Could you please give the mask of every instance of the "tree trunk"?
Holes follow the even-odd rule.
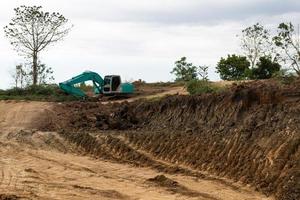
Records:
[[[33,75],[32,79],[33,77],[33,85],[37,85],[38,73],[38,69],[37,56],[37,52],[34,52],[33,55],[33,62],[32,69],[33,67],[32,71],[33,69],[32,73],[33,71],[32,77]]]

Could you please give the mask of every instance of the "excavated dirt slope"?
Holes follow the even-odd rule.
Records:
[[[193,169],[166,161],[156,157],[150,153],[130,144],[126,138],[126,133],[133,131],[104,130],[94,129],[97,131],[75,132],[80,124],[74,129],[67,119],[83,122],[88,119],[95,122],[98,118],[90,116],[81,120],[74,116],[85,116],[76,111],[90,113],[84,103],[77,103],[73,105],[85,105],[75,109],[71,107],[67,109],[62,105],[52,103],[0,101],[1,120],[0,127],[0,199],[71,199],[96,199],[111,200],[122,199],[135,200],[139,199],[148,200],[238,200],[273,200],[264,195],[240,184],[224,178],[215,177]],[[56,127],[56,131],[44,131],[51,126]],[[58,128],[59,124],[65,125],[65,132]],[[90,124],[86,124],[82,130],[88,130]],[[74,113],[65,119],[66,113]],[[61,119],[58,124],[57,117]],[[108,108],[105,112],[109,112]]]
[[[248,84],[232,86],[231,90],[218,94],[194,96],[172,96],[156,101],[126,103],[102,105],[98,103],[82,103],[82,102],[63,104],[56,108],[57,117],[44,128],[50,130],[61,130],[61,136],[81,147],[88,154],[117,161],[130,163],[140,166],[150,166],[156,169],[170,173],[192,174],[203,179],[204,175],[197,172],[204,171],[222,177],[228,178],[248,184],[267,195],[271,195],[280,200],[300,200],[300,83],[287,86],[282,86],[272,82],[253,82]],[[96,132],[102,130],[101,134]]]
[[[300,83],[284,86],[271,81],[262,81],[233,86],[232,88],[222,93],[196,96],[185,96],[175,95],[157,100],[111,103],[105,104],[98,102],[44,103],[36,102],[0,102],[0,179],[0,199],[150,199],[194,199],[243,200],[255,199],[300,200],[300,103]],[[243,187],[247,185],[253,188]]]

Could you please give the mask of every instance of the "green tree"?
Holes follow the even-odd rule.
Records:
[[[241,42],[241,47],[244,53],[244,54],[250,62],[250,69],[254,68],[256,64],[260,57],[267,55],[272,55],[273,52],[274,54],[272,39],[270,38],[270,34],[268,30],[264,28],[264,26],[258,23],[255,24],[243,30],[242,31],[242,35],[240,36]]]
[[[181,59],[175,62],[175,66],[171,72],[173,74],[176,76],[176,81],[189,81],[195,79],[197,79],[197,67],[192,64],[187,62],[187,58],[186,57],[182,57]]]
[[[67,35],[71,28],[68,24],[68,20],[64,16],[57,12],[50,13],[42,11],[42,6],[21,6],[14,9],[16,15],[11,19],[11,23],[3,28],[6,36],[14,47],[16,51],[27,58],[30,58],[32,61],[32,81],[33,85],[38,84],[38,69],[38,57],[40,52],[50,45],[63,39]]]
[[[298,75],[300,75],[300,38],[299,27],[298,25],[298,30],[296,31],[292,23],[280,23],[278,27],[278,35],[273,38],[274,41],[277,47],[278,47],[282,50],[280,56],[280,57],[285,63],[289,63],[293,69],[297,74]]]
[[[246,57],[242,56],[238,56],[234,54],[232,55],[228,55],[227,58],[221,58],[216,67],[218,73],[219,73],[222,80],[241,80],[246,78],[245,72],[250,69],[249,68],[250,64]]]
[[[260,57],[259,62],[258,62],[256,67],[252,69],[251,76],[251,78],[256,79],[268,79],[272,77],[272,76],[280,71],[281,67],[282,66],[278,63],[274,61],[272,61],[271,57],[265,56],[264,57]]]

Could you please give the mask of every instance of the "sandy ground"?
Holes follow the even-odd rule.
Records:
[[[170,179],[176,181],[188,191],[184,193],[175,191],[167,187],[160,187],[146,180],[162,174],[150,168],[140,168],[125,164],[122,164],[93,158],[79,154],[77,149],[62,139],[57,133],[37,131],[39,124],[48,119],[42,116],[47,116],[51,109],[56,104],[51,103],[31,102],[0,102],[0,174],[0,194],[13,195],[26,199],[118,199],[171,200],[195,199],[200,200],[265,200],[270,199],[254,191],[250,188],[236,183],[224,184],[224,181],[200,179],[192,176],[163,174]]]

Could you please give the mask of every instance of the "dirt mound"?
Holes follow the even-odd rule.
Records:
[[[196,192],[191,191],[185,187],[181,185],[176,181],[171,180],[173,179],[168,178],[164,175],[158,175],[153,178],[150,178],[146,181],[148,181],[155,184],[157,186],[165,188],[169,191],[182,194],[188,196],[194,197],[197,196],[201,196]]]
[[[277,199],[284,200],[300,199],[300,114],[300,84],[285,86],[272,82],[265,82],[260,81],[239,85],[235,85],[229,90],[222,93],[193,96],[172,96],[156,101],[140,101],[129,103],[103,105],[96,103],[89,103],[63,104],[69,109],[67,115],[70,120],[59,125],[68,133],[65,137],[83,147],[90,153],[100,156],[113,157],[122,160],[136,160],[145,165],[156,165],[152,160],[131,148],[132,146],[157,158],[176,164],[184,165],[197,170],[205,170],[217,175],[226,177],[249,184],[268,195],[275,195]],[[83,135],[75,136],[69,133],[74,131],[113,130],[122,130],[125,144],[119,138],[107,136],[103,139]],[[62,113],[62,117],[67,116]]]
[[[148,181],[156,183],[161,186],[166,187],[177,187],[179,186],[178,182],[172,180],[163,175],[159,175],[153,178],[149,178]]]
[[[173,193],[178,193],[182,195],[193,197],[202,197],[206,199],[209,199],[216,200],[216,198],[214,198],[207,194],[203,193],[196,192],[189,189],[175,181],[169,178],[164,175],[158,175],[153,178],[150,178],[147,180],[148,182],[153,184],[158,187],[162,187],[169,191]]]

